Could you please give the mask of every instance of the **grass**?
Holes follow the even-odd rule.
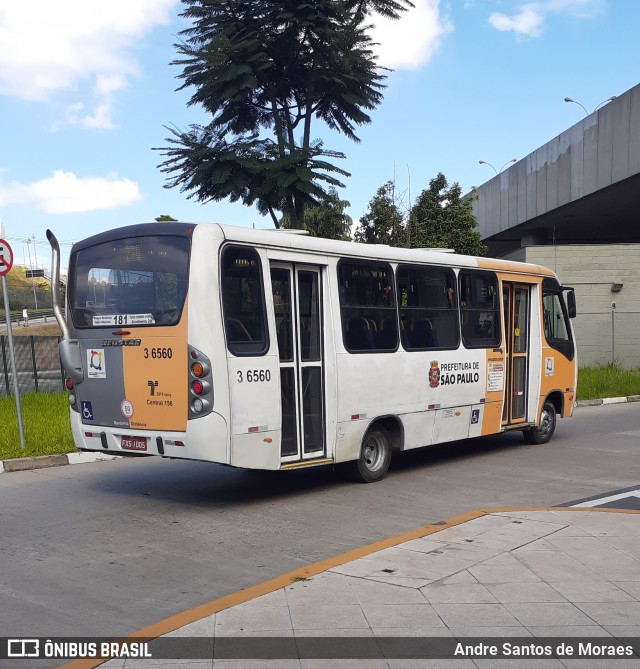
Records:
[[[70,427],[68,401],[65,392],[59,393],[29,393],[21,396],[22,412],[25,440],[25,448],[21,449],[20,444],[15,401],[13,397],[0,397],[0,424],[2,428],[0,432],[0,460],[49,454],[70,452],[75,450]]]
[[[640,395],[640,368],[628,370],[612,364],[580,368],[578,375],[578,389],[577,400],[595,399],[609,397],[618,397],[634,395]]]
[[[31,336],[61,336],[61,331],[55,319],[51,319],[49,322],[30,325],[27,327],[16,327],[15,324],[12,328],[12,333],[14,337]],[[6,330],[2,329],[1,334],[6,334]]]

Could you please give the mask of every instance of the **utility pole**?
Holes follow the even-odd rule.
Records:
[[[27,238],[27,242],[29,257],[29,264],[31,272],[32,285],[34,296],[35,310],[38,311],[37,295],[35,286],[35,282],[33,274],[33,267],[31,259],[30,246],[30,242],[33,241],[34,247],[34,259],[36,258],[35,239],[35,235],[32,235]]]
[[[10,359],[15,400],[20,443],[21,449],[25,448],[24,426],[23,426],[20,396],[15,358],[15,353],[10,312],[9,297],[6,276],[13,266],[13,253],[9,244],[0,237],[0,271],[6,318],[7,332],[9,343]],[[4,226],[0,221],[0,235],[4,236]]]

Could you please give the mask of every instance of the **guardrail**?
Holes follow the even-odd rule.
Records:
[[[55,321],[53,309],[49,308],[48,309],[28,310],[28,316],[30,321],[42,319],[44,322]],[[23,325],[23,314],[22,310],[11,310],[10,315],[11,321],[14,326],[19,325]],[[0,329],[6,328],[6,317],[3,310],[2,312],[0,323]]]

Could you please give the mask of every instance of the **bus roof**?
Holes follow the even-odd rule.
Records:
[[[474,267],[496,271],[547,276],[555,276],[554,272],[545,267],[535,264],[464,255],[453,253],[448,249],[409,249],[379,244],[367,244],[321,238],[298,234],[288,234],[283,230],[278,231],[266,229],[259,230],[221,224],[219,227],[226,240],[253,244],[266,247],[281,248],[325,254],[325,255],[363,257],[394,262],[425,262],[463,267]]]
[[[264,229],[256,229],[213,223],[151,222],[141,224],[119,227],[90,237],[74,244],[73,251],[112,240],[151,234],[184,236],[191,235],[195,228],[202,226],[218,230],[218,239],[250,244],[266,248],[278,248],[339,257],[363,257],[391,262],[418,263],[426,262],[436,264],[461,267],[473,267],[495,271],[546,276],[555,276],[554,272],[545,267],[535,264],[472,256],[451,253],[450,249],[408,249],[379,244],[367,244],[314,237],[295,231]]]

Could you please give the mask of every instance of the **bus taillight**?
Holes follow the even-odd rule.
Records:
[[[189,393],[190,397],[189,406],[189,418],[192,419],[202,417],[212,412],[214,399],[213,382],[210,360],[201,351],[189,346]]]

